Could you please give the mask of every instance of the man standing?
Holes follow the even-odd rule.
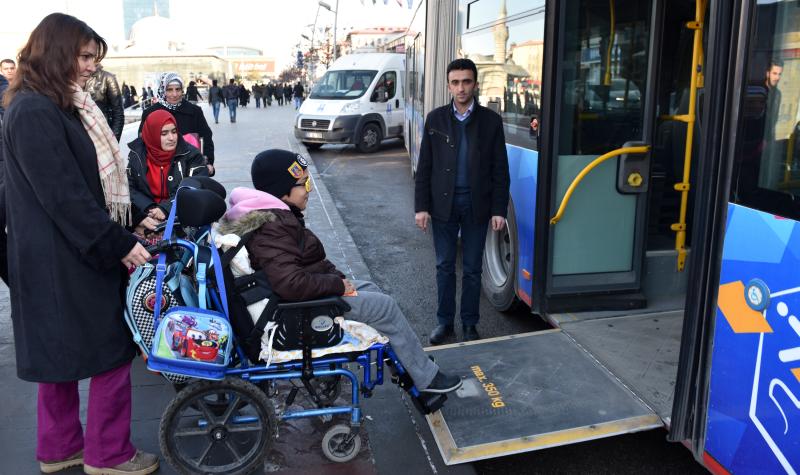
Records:
[[[299,80],[293,88],[294,100],[294,105],[296,110],[298,110],[303,101],[304,91],[303,86]]]
[[[453,98],[450,104],[433,110],[426,119],[416,175],[415,192],[415,223],[424,232],[431,223],[436,257],[436,272],[438,296],[437,325],[429,336],[430,344],[441,344],[454,333],[456,287],[455,265],[459,233],[461,238],[463,273],[460,312],[464,341],[480,339],[477,328],[481,287],[482,257],[489,222],[494,231],[500,231],[505,225],[509,196],[509,174],[502,120],[499,115],[477,103],[473,95],[477,87],[477,68],[470,59],[456,59],[447,66],[448,89]]]
[[[238,105],[239,93],[239,87],[235,83],[235,79],[230,79],[229,84],[223,88],[223,93],[227,106],[229,110],[230,120],[231,124],[236,122],[236,110]]]
[[[105,116],[109,125],[118,141],[120,140],[124,125],[124,113],[123,96],[115,75],[103,69],[102,65],[97,64],[95,71],[86,83],[85,89],[91,96],[94,101]]]
[[[3,59],[0,63],[0,120],[5,112],[2,103],[3,95],[9,84],[13,80],[16,70],[16,63],[11,59]]]

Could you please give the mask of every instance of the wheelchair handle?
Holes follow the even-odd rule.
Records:
[[[163,240],[156,244],[146,247],[147,252],[153,255],[165,251],[174,247],[181,247],[194,253],[198,245],[188,240],[173,238],[168,240]]]

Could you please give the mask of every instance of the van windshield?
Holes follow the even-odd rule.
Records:
[[[315,99],[350,99],[361,97],[367,90],[377,73],[375,70],[338,70],[326,72],[322,79],[315,85],[311,93],[310,98]]]

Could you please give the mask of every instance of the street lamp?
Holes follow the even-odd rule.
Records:
[[[318,5],[334,13],[335,17],[334,22],[334,27],[333,50],[333,60],[335,61],[337,58],[337,33],[338,11],[338,6],[339,0],[336,0],[336,10],[332,9],[330,5],[326,2],[319,0]]]

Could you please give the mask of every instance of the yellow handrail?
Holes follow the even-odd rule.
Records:
[[[554,225],[560,221],[563,215],[567,205],[574,191],[586,175],[600,164],[609,159],[624,154],[638,154],[647,153],[650,149],[649,145],[644,146],[624,147],[609,152],[601,156],[594,160],[581,170],[581,171],[573,180],[562,199],[561,203],[555,216],[550,220],[550,224]]]
[[[702,71],[703,61],[703,48],[702,44],[703,26],[703,17],[706,6],[706,0],[696,0],[696,11],[694,21],[686,23],[687,28],[694,30],[693,41],[693,52],[688,113],[673,120],[681,120],[687,124],[684,157],[683,177],[681,182],[674,185],[674,189],[681,193],[679,221],[671,225],[670,229],[676,232],[675,248],[677,252],[677,271],[684,271],[687,252],[685,245],[686,241],[686,218],[688,207],[688,195],[690,188],[690,176],[691,168],[694,130],[697,93],[698,88],[703,87],[704,80]]]
[[[611,86],[611,56],[615,39],[616,28],[615,9],[615,0],[609,0],[610,20],[610,35],[606,58],[606,68],[603,83],[604,86]]]

